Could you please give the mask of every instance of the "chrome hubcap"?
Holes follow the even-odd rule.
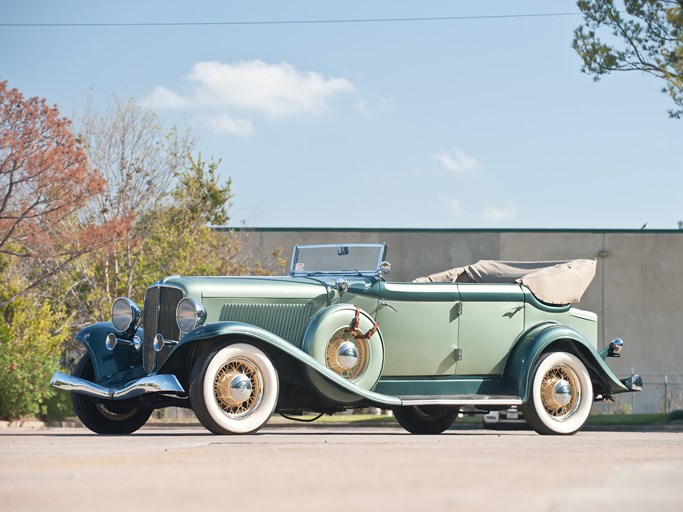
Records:
[[[337,357],[339,365],[340,366],[345,369],[350,369],[354,367],[358,362],[359,357],[359,353],[357,348],[355,344],[349,341],[345,341],[345,342],[341,344],[338,350]]]
[[[572,395],[572,391],[571,386],[566,380],[562,379],[555,384],[554,395],[554,399],[556,403],[560,406],[565,406],[571,401]]]
[[[242,403],[250,397],[252,393],[252,385],[250,380],[245,374],[238,374],[233,377],[230,383],[230,395],[236,403]]]
[[[331,337],[326,349],[325,360],[328,367],[335,372],[345,378],[351,380],[359,378],[367,368],[369,356],[368,340],[356,338],[355,333],[346,329],[341,329]]]

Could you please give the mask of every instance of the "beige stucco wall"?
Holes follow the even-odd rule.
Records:
[[[514,260],[551,260],[581,258],[598,258],[597,274],[578,307],[596,312],[600,319],[599,334],[603,345],[615,337],[623,337],[626,347],[622,358],[608,361],[618,375],[629,375],[632,368],[643,375],[650,388],[638,398],[637,412],[656,411],[663,399],[663,375],[669,375],[669,400],[683,400],[683,385],[677,385],[683,370],[683,231],[556,231],[538,230],[502,231],[482,230],[358,230],[258,229],[246,231],[248,248],[258,257],[265,258],[279,246],[288,260],[295,243],[371,243],[386,242],[388,246],[388,260],[393,264],[389,280],[410,281],[416,277],[485,259]]]

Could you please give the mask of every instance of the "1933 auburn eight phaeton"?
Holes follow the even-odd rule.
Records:
[[[167,277],[151,285],[145,293],[143,313],[129,297],[114,301],[111,321],[93,324],[75,336],[87,349],[71,376],[56,372],[50,385],[71,392],[75,412],[86,427],[98,433],[115,434],[132,433],[145,424],[154,409],[169,406],[190,407],[204,426],[215,434],[248,434],[262,427],[274,412],[292,416],[310,412],[327,413],[370,406],[392,410],[399,424],[414,434],[438,434],[451,427],[462,407],[483,412],[519,406],[531,428],[542,434],[574,434],[585,424],[594,400],[609,400],[614,394],[639,390],[643,381],[636,375],[620,381],[604,362],[608,356],[618,357],[624,343],[617,338],[598,352],[596,314],[572,308],[595,275],[595,260],[529,263],[485,261],[405,283],[388,282],[385,244],[295,246],[289,275],[277,277]]]

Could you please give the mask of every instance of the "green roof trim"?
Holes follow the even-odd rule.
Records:
[[[313,232],[330,233],[334,232],[349,233],[465,233],[570,233],[617,234],[683,234],[683,229],[605,229],[571,228],[567,229],[539,228],[507,228],[503,229],[493,228],[352,228],[348,227],[330,228],[290,227],[245,227],[213,226],[212,228],[218,231],[271,232]]]

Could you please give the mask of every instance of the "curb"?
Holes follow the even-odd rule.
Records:
[[[15,420],[11,421],[0,421],[0,430],[15,428],[32,429],[41,429],[46,428],[47,424],[45,422],[37,420]]]
[[[683,432],[683,420],[675,420],[667,424],[655,425],[585,425],[581,431],[589,432]],[[386,427],[399,426],[394,420],[378,421],[358,421],[340,422],[323,420],[315,422],[284,421],[279,419],[268,422],[265,426],[269,428],[278,428],[311,425],[320,425],[342,427]],[[0,431],[14,429],[36,430],[58,428],[85,428],[79,420],[52,421],[28,420],[14,420],[12,421],[0,421]],[[175,428],[190,427],[203,428],[197,419],[190,419],[186,421],[180,421],[173,419],[164,420],[160,419],[151,419],[141,428]],[[456,421],[449,430],[519,430],[520,426],[503,424],[487,425],[469,422],[460,424]]]

